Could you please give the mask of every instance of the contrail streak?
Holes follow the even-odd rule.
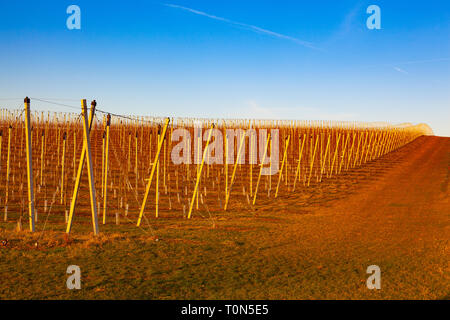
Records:
[[[395,70],[401,73],[408,74],[410,74],[408,72],[398,67],[393,67],[394,69]]]
[[[258,26],[243,23],[234,21],[226,18],[220,17],[213,15],[197,10],[173,4],[163,4],[166,6],[187,11],[199,15],[204,16],[209,18],[227,23],[233,25],[243,27],[247,29],[257,33],[262,33],[274,37],[291,41],[311,49],[320,49],[316,47],[312,43],[305,41],[289,36],[258,27]]]

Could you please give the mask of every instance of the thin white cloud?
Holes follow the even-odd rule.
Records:
[[[400,65],[404,65],[421,64],[426,63],[441,62],[450,61],[450,59],[449,57],[446,57],[442,58],[430,59],[422,60],[406,61],[402,61],[394,63],[384,64],[376,64],[364,66],[364,67],[369,68],[374,67],[378,67],[382,66],[395,68],[395,67]]]
[[[408,74],[410,74],[408,72],[398,67],[395,67],[394,65],[393,69],[401,73]]]
[[[213,15],[198,10],[178,5],[165,3],[164,5],[169,7],[183,10],[212,19],[224,22],[233,25],[245,28],[245,29],[253,31],[253,32],[265,34],[277,38],[287,40],[294,42],[308,48],[313,49],[320,50],[319,48],[315,47],[312,43],[296,38],[282,34],[269,30],[253,25],[243,23],[234,21],[226,18],[220,17]]]
[[[344,39],[349,36],[349,33],[358,29],[357,21],[357,17],[361,10],[362,6],[362,2],[358,2],[344,17],[341,23],[337,29],[323,44],[324,47],[328,47],[339,41]]]
[[[438,59],[433,59],[423,60],[409,61],[398,63],[399,64],[407,65],[410,64],[430,63],[431,62],[449,61],[450,59],[450,58],[440,58]]]

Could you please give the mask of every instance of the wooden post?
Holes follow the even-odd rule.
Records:
[[[359,163],[359,167],[362,164],[364,153],[367,146],[367,139],[369,135],[369,133],[370,132],[366,131],[365,138],[363,145],[361,147],[361,155]]]
[[[197,138],[197,176],[200,168],[200,157],[202,141],[200,136],[198,137]],[[198,211],[199,207],[199,195],[197,191],[196,196],[196,208]],[[200,130],[200,135],[202,135],[202,133]]]
[[[255,205],[257,193],[258,191],[260,180],[263,168],[263,167],[267,153],[268,148],[270,139],[271,139],[270,132],[267,139],[265,148],[263,158],[260,165],[260,169],[258,177],[253,200],[252,204]]]
[[[159,206],[158,208],[159,196],[159,180],[160,164],[160,160],[158,157],[157,161],[156,176],[155,195],[155,217],[158,218],[158,214]],[[158,137],[158,141],[160,139],[159,135]]]
[[[225,142],[225,195],[228,189],[228,140],[226,132],[226,127],[224,127],[225,136],[224,134]]]
[[[101,169],[102,175],[101,192],[103,198],[104,196],[104,170],[105,152],[105,137],[106,133],[104,129],[102,137],[102,165]]]
[[[73,138],[73,161],[72,165],[73,169],[73,179],[77,178],[76,177],[76,170],[75,172],[76,164],[76,132],[74,127]]]
[[[320,182],[322,181],[322,177],[326,163],[328,152],[329,154],[330,144],[330,139],[331,137],[332,136],[328,135],[327,143],[323,160],[322,161],[322,166],[320,174]]]
[[[12,126],[13,125],[9,125],[8,132],[8,146],[7,159],[6,178],[6,189],[5,206],[9,205],[8,204],[9,194],[9,183],[10,177],[9,179],[10,169],[10,162],[11,146]]]
[[[234,166],[230,183],[230,186],[228,190],[227,190],[225,202],[224,209],[226,212],[227,206],[231,192],[232,187],[234,180],[236,171],[241,155],[245,140],[245,130],[242,134],[242,137],[240,141],[240,144],[236,160]]]
[[[90,128],[88,122],[88,116],[87,111],[86,100],[84,99],[82,100],[83,120],[84,144],[84,148],[87,154],[87,161],[88,177],[90,194],[91,210],[93,227],[93,231],[96,236],[99,232],[98,227],[98,222],[97,207],[95,187],[94,171],[92,159],[90,139]]]
[[[41,153],[40,170],[40,184],[42,187],[43,183],[43,178],[44,160],[44,131],[42,131],[41,136]]]
[[[142,218],[145,208],[152,181],[154,173],[156,169],[157,160],[159,156],[164,138],[165,138],[165,134],[170,120],[170,118],[167,118],[165,122],[163,130],[162,137],[158,142],[158,147],[152,167],[151,173],[147,183],[146,190],[143,201],[141,207],[139,216],[137,224],[137,226],[140,226]]]
[[[0,130],[0,169],[1,167],[1,163],[2,147],[2,142],[3,134],[3,130]]]
[[[308,187],[310,185],[310,181],[312,173],[315,157],[316,152],[319,138],[319,137],[317,134],[315,145],[313,155],[312,153],[312,158],[310,168],[309,176],[307,184]]]
[[[336,146],[333,158],[330,169],[327,173],[327,177],[333,176],[332,175],[333,171],[335,162],[337,157],[339,145],[340,140],[341,136],[341,133],[338,133],[338,137],[337,139]],[[336,165],[337,167],[337,164]]]
[[[354,131],[352,134],[352,145],[350,150],[349,153],[347,160],[346,166],[346,170],[348,170],[350,161],[351,161],[353,154],[354,147],[356,139],[356,135]],[[350,133],[347,138],[348,141],[350,135]],[[341,166],[339,169],[339,173],[340,171]],[[347,145],[347,140],[346,143]],[[344,148],[345,150],[345,145]]]
[[[372,140],[373,136],[373,132],[372,130],[368,144],[366,147],[366,151],[364,161],[365,164],[367,161],[368,156],[370,149],[371,151]]]
[[[108,180],[107,179],[108,173],[109,151],[109,145],[110,123],[111,117],[109,113],[107,116],[106,133],[106,135],[104,139],[105,150],[104,155],[104,171],[102,174],[104,178],[103,191],[103,223],[104,224],[106,223],[106,219],[107,199],[107,184]]]
[[[131,165],[131,132],[129,132],[128,147],[128,172],[130,171]]]
[[[138,174],[138,134],[136,131],[135,136],[135,166],[134,170],[137,177]]]
[[[34,201],[33,174],[32,161],[31,136],[30,115],[30,100],[27,96],[24,100],[25,114],[26,139],[27,167],[27,174],[28,196],[28,202],[30,230],[31,232],[35,232]]]
[[[249,138],[249,183],[249,192],[250,198],[253,194],[253,185],[252,187],[253,181],[253,155],[254,141],[253,141],[256,136],[256,129],[255,131],[255,135],[252,134],[252,131],[249,132],[251,132]],[[252,126],[250,126],[250,129],[252,129]]]
[[[280,171],[278,180],[276,189],[275,198],[277,198],[279,187],[283,171],[283,169],[285,165],[287,154],[287,152],[289,144],[290,139],[290,135],[288,135],[288,136],[285,147],[282,163]],[[287,176],[286,174],[286,178],[287,180]]]
[[[296,181],[298,176],[300,181],[300,174],[301,162],[303,151],[303,149],[305,144],[306,138],[306,134],[303,134],[303,139],[300,150],[299,151],[299,157],[296,171],[294,180],[293,191],[295,191]],[[300,147],[300,142],[299,145]]]
[[[86,156],[86,152],[87,152],[85,143],[83,143],[82,150],[78,167],[75,183],[69,214],[69,216],[66,229],[66,233],[69,234],[71,230],[73,220],[73,216],[79,189],[80,182]],[[92,125],[95,110],[96,103],[94,99],[91,104],[91,107],[89,117],[89,132]],[[85,106],[85,100],[82,100],[82,105]],[[74,143],[76,138],[74,131]],[[75,144],[74,146],[74,153],[75,151]],[[75,163],[75,157],[74,160]],[[94,205],[95,207],[95,202]],[[98,231],[98,226],[97,229]]]
[[[61,188],[60,203],[63,204],[64,186],[64,176],[65,160],[66,142],[66,132],[64,132],[63,135],[63,150],[62,159],[61,182]]]
[[[202,160],[201,164],[197,172],[196,184],[194,190],[193,196],[191,201],[188,215],[188,219],[190,219],[195,199],[196,199],[196,195],[198,195],[198,187],[201,176],[203,166],[204,166],[205,159],[210,140],[214,126],[214,124],[212,124],[210,130],[205,148],[203,153]]]

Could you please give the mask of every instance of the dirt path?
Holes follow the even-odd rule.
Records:
[[[309,261],[317,268],[317,272],[309,270],[308,264],[297,261],[297,265],[313,273],[312,279],[322,276],[326,281],[317,286],[311,281],[300,281],[304,287],[316,287],[315,291],[307,292],[306,296],[300,295],[300,298],[307,298],[309,294],[314,298],[448,298],[450,292],[449,263],[450,214],[449,191],[450,139],[438,137],[422,137],[394,153],[369,165],[366,169],[376,172],[378,166],[385,167],[381,175],[366,184],[359,184],[359,191],[341,200],[336,200],[330,208],[317,207],[312,215],[298,217],[288,230],[284,229],[282,235],[273,238],[274,242],[280,242],[280,254],[287,249],[290,253]],[[365,285],[365,268],[373,264],[380,266],[382,274],[382,289],[378,291],[367,289]]]

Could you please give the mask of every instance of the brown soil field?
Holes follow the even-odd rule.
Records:
[[[16,221],[0,222],[0,239],[8,239],[8,245],[0,248],[0,299],[136,299],[448,299],[450,295],[450,266],[449,251],[450,229],[449,181],[450,177],[450,138],[423,136],[410,143],[373,161],[295,192],[283,192],[277,199],[261,196],[257,207],[252,207],[243,199],[230,201],[229,210],[194,213],[194,219],[187,220],[178,215],[164,216],[164,209],[159,220],[149,213],[141,229],[136,227],[134,218],[119,225],[101,225],[99,238],[89,235],[92,229],[88,217],[78,217],[70,240],[64,238],[64,225],[50,219],[45,232],[41,233],[43,221],[38,225],[36,234],[14,231]],[[82,273],[82,290],[67,290],[65,283],[67,278],[66,269],[69,264],[79,265]],[[381,290],[369,290],[366,286],[366,267],[377,264],[381,270]]]

